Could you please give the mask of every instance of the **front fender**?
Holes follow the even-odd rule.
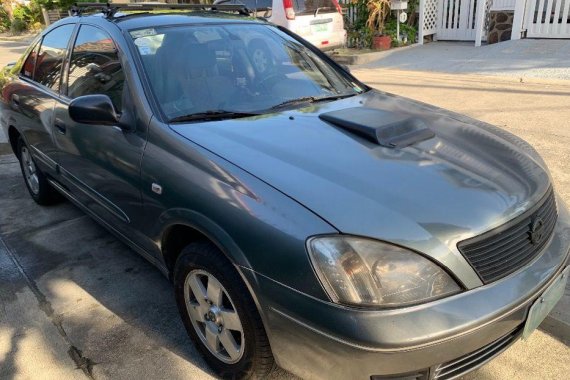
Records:
[[[157,222],[153,227],[152,235],[158,240],[163,240],[171,228],[175,226],[187,226],[199,232],[205,236],[219,248],[234,265],[251,268],[251,264],[244,253],[228,233],[218,224],[203,214],[192,210],[181,208],[174,208],[166,211],[161,214]]]
[[[235,265],[253,271],[306,294],[323,299],[327,297],[313,271],[305,246],[307,237],[318,234],[339,233],[336,229],[299,203],[242,169],[217,155],[186,139],[154,119],[150,127],[150,134],[141,166],[141,185],[146,217],[142,227],[162,254],[161,242],[165,232],[174,225],[190,226],[205,235],[220,248]],[[152,191],[153,187],[161,186],[159,193]]]

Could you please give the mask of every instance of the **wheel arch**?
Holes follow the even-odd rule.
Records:
[[[23,136],[17,128],[13,125],[9,125],[8,130],[8,136],[9,142],[13,152],[19,160],[18,143],[18,139]]]
[[[220,226],[205,216],[190,210],[180,209],[175,209],[162,214],[158,220],[167,221],[157,228],[159,232],[160,249],[163,261],[171,279],[175,263],[181,252],[188,244],[199,241],[206,241],[211,243],[217,247],[222,253],[234,266],[251,268],[249,262],[242,251],[227,232]]]

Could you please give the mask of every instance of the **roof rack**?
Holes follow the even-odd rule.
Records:
[[[175,4],[146,2],[134,3],[108,3],[87,2],[83,3],[75,3],[70,9],[71,16],[81,16],[86,11],[98,10],[107,18],[113,18],[118,10],[142,11],[163,10],[187,10],[210,11],[215,12],[219,11],[224,12],[235,12],[244,15],[249,16],[251,12],[245,5],[215,4]]]

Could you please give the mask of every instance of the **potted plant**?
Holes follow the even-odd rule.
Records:
[[[384,35],[385,22],[390,12],[390,8],[391,0],[369,0],[367,5],[368,13],[367,25],[374,33],[372,40],[372,47],[375,49],[388,50],[391,46],[391,37],[388,35]]]

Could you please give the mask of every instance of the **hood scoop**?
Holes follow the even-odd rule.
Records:
[[[405,114],[364,107],[354,107],[320,114],[319,118],[338,127],[358,135],[384,147],[395,148],[403,148],[422,141],[435,137],[435,133],[420,119]]]

